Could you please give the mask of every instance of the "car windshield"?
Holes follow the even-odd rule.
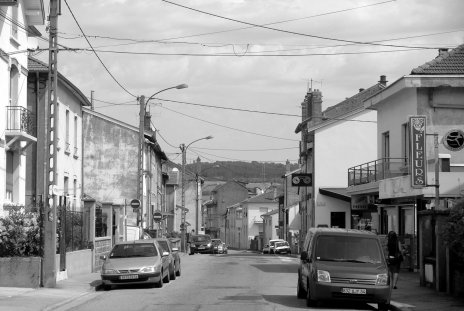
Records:
[[[319,236],[316,246],[315,255],[317,260],[326,261],[341,261],[352,262],[375,263],[381,263],[381,251],[380,246],[376,239],[363,237],[343,236]]]
[[[110,254],[110,258],[119,258],[140,257],[150,257],[157,256],[158,254],[157,250],[153,244],[148,243],[144,244],[140,243],[141,244],[123,244],[115,245],[113,249]]]
[[[207,236],[193,236],[192,239],[194,242],[203,242],[210,241],[210,238]]]
[[[212,242],[216,245],[222,244],[222,241],[220,240],[214,240],[213,238]]]
[[[170,252],[169,245],[168,247],[168,242],[163,240],[159,240],[158,242],[162,248],[164,252],[165,251],[166,252]]]
[[[286,242],[276,242],[275,245],[275,247],[280,247],[288,245],[286,243]]]

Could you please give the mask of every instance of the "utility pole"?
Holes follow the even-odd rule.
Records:
[[[55,190],[57,185],[57,174],[56,170],[57,158],[57,95],[57,86],[58,72],[57,67],[58,45],[57,40],[60,0],[50,0],[49,31],[49,57],[48,80],[48,109],[45,107],[45,113],[47,132],[44,141],[46,148],[46,164],[44,168],[44,179],[45,183],[44,192],[44,217],[43,221],[44,231],[44,240],[42,271],[42,286],[52,288],[56,287],[56,267],[55,258],[57,242],[56,240],[57,216],[56,204],[57,202]]]
[[[181,187],[182,185],[181,192],[181,204],[182,208],[181,213],[181,228],[180,226],[181,232],[181,251],[184,252],[186,251],[186,239],[185,241],[186,235],[186,223],[185,202],[185,177],[186,155],[186,151],[185,144],[181,144],[180,147],[182,154],[182,170],[181,183],[182,181]]]
[[[137,221],[140,229],[139,236],[141,239],[143,235],[143,184],[144,174],[143,169],[144,149],[144,145],[145,141],[144,136],[144,131],[145,123],[144,125],[145,115],[145,96],[141,95],[139,98],[140,111],[139,114],[139,132],[138,155],[138,173],[137,194],[137,198],[140,202],[140,206],[138,210]]]

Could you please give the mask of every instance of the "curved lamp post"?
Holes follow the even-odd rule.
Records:
[[[163,89],[155,93],[145,102],[145,96],[143,95],[139,97],[139,106],[140,110],[139,115],[139,131],[138,154],[138,173],[137,194],[137,198],[140,202],[140,206],[138,210],[138,215],[137,220],[139,224],[140,232],[140,239],[143,235],[143,173],[144,144],[145,119],[146,109],[148,102],[152,99],[158,94],[167,90],[174,89],[181,89],[189,87],[187,84],[181,84],[179,85]]]
[[[181,248],[184,253],[186,251],[186,247],[185,234],[186,228],[185,221],[186,223],[185,194],[185,175],[186,157],[186,153],[189,146],[198,141],[203,140],[208,140],[213,138],[213,136],[207,136],[190,142],[186,147],[184,143],[179,146],[182,152],[182,200],[181,223]],[[196,214],[196,221],[198,224],[198,209],[197,207]],[[198,227],[195,229],[198,230]]]

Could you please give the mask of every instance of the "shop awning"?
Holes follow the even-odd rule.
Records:
[[[319,188],[319,193],[334,198],[347,202],[351,202],[351,198],[347,193],[346,188]]]

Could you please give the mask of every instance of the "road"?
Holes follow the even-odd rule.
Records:
[[[197,310],[202,311],[219,310],[223,311],[234,310],[298,310],[307,309],[305,300],[297,299],[296,294],[296,276],[299,259],[285,256],[267,255],[232,250],[226,255],[215,255],[199,254],[182,257],[182,276],[160,288],[155,288],[146,286],[126,287],[116,287],[109,291],[99,291],[89,297],[88,301],[80,301],[78,305],[68,306],[60,310],[85,311],[89,310],[110,311],[140,311],[144,310],[171,311]],[[351,305],[343,304],[327,304],[318,309],[329,310],[377,310],[372,306],[365,304]]]

